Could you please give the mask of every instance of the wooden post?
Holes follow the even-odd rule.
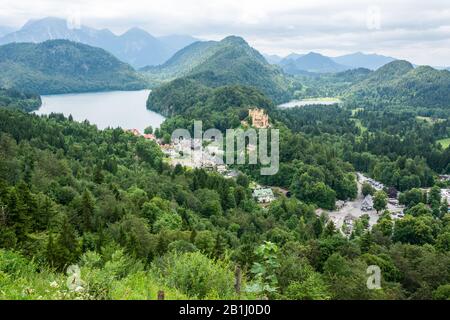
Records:
[[[165,296],[165,294],[163,290],[159,290],[158,293],[158,300],[164,300]]]
[[[235,286],[234,284],[236,294],[239,296],[240,296],[241,290],[241,277],[242,277],[241,273],[241,269],[239,265],[237,265],[235,269]]]

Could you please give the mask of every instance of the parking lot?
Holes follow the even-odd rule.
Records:
[[[328,214],[330,220],[334,222],[335,225],[340,231],[344,223],[345,218],[348,216],[355,220],[366,214],[369,216],[369,228],[376,224],[379,218],[379,214],[374,210],[364,211],[360,209],[364,199],[362,192],[362,185],[368,178],[363,175],[358,173],[359,178],[357,182],[358,188],[358,195],[356,199],[352,201],[346,201],[343,206],[339,209],[334,211],[327,211],[322,209],[318,209],[315,213],[319,215],[325,212]],[[391,213],[393,219],[401,218],[404,206],[388,203],[387,208]]]

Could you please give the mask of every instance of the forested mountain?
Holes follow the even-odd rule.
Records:
[[[99,30],[85,26],[72,26],[64,19],[48,17],[40,20],[31,20],[24,25],[20,30],[4,35],[0,40],[0,44],[5,44],[15,42],[30,42],[37,43],[49,40],[64,39],[79,42],[104,49],[110,52],[121,60],[128,63],[137,68],[149,65],[158,65],[163,63],[176,52],[187,45],[197,40],[188,36],[174,35],[157,38],[143,30],[138,28],[133,28],[119,36],[106,29]]]
[[[196,43],[180,51],[171,59],[165,64],[159,68],[146,69],[148,75],[151,79],[160,78],[169,78],[177,76],[183,76],[196,82],[202,86],[213,87],[217,87],[227,85],[241,85],[255,87],[275,101],[284,101],[289,99],[294,85],[291,79],[287,78],[281,70],[277,67],[269,64],[259,52],[252,48],[241,37],[230,36],[219,42],[203,42]],[[155,95],[161,94],[163,91],[156,89],[154,92]],[[163,92],[169,93],[166,86]]]
[[[11,109],[18,109],[26,111],[31,111],[36,109],[41,106],[41,100],[39,95],[23,93],[12,89],[6,90],[0,88],[0,107]]]
[[[43,94],[48,94],[93,91],[141,89],[147,85],[138,73],[134,71],[132,67],[120,61],[105,50],[66,40],[53,40],[38,44],[30,43],[16,43],[0,46],[0,87],[17,89],[21,91]]]
[[[364,68],[372,70],[375,70],[397,59],[391,57],[375,54],[367,54],[358,52],[352,54],[344,55],[331,58],[338,64],[347,66],[353,68]]]
[[[300,74],[305,72],[318,73],[330,73],[343,71],[349,69],[349,67],[339,64],[334,61],[330,58],[317,53],[312,52],[295,58],[287,58],[280,61],[280,65],[286,73],[295,75],[296,74]]]
[[[427,66],[422,66],[414,68],[412,64],[406,61],[394,61],[382,67],[368,76],[366,79],[356,84],[349,90],[348,97],[353,101],[361,104],[368,103],[378,105],[382,104],[389,105],[397,105],[402,104],[417,107],[450,109],[450,72],[445,70],[440,71]]]

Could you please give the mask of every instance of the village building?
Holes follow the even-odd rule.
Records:
[[[138,129],[132,128],[134,129],[127,129],[123,131],[133,134],[135,136],[141,136],[141,134]]]
[[[145,139],[150,140],[156,141],[156,139],[155,135],[151,134],[144,134],[143,136]]]
[[[240,172],[236,170],[232,169],[231,170],[227,170],[227,171],[224,176],[225,178],[230,179],[232,178],[235,179],[239,176]]]
[[[228,170],[226,166],[227,165],[217,165],[216,169],[218,173],[225,175],[226,174]]]
[[[361,210],[364,211],[369,211],[373,210],[373,199],[371,195],[369,193],[364,199],[361,205]]]
[[[447,201],[448,207],[448,212],[450,212],[450,189],[441,189],[441,197],[443,202]]]
[[[346,215],[343,221],[343,224],[341,229],[343,233],[347,236],[350,236],[353,230],[354,222],[356,219],[355,217],[349,214],[347,215]]]
[[[269,128],[270,126],[269,122],[269,118],[264,109],[255,108],[253,109],[249,109],[249,118],[250,116],[252,122],[252,126],[259,129],[262,128]]]
[[[244,128],[247,128],[249,125],[247,121],[243,120],[242,119],[241,124]]]
[[[275,200],[275,197],[271,188],[258,188],[254,190],[252,196],[256,199],[258,203],[264,204],[269,203]]]
[[[399,200],[394,198],[389,198],[388,201],[388,203],[394,206],[398,206],[399,204]]]

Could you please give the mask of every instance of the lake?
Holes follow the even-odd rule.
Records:
[[[124,129],[130,129],[137,128],[142,134],[146,127],[151,126],[155,128],[159,127],[166,118],[159,114],[146,109],[146,103],[150,90],[141,90],[137,91],[119,91],[88,93],[52,95],[42,96],[42,106],[35,113],[39,115],[46,115],[52,113],[61,113],[67,116],[72,115],[73,119],[77,121],[81,121],[88,120],[91,124],[95,124],[100,129],[120,127]]]
[[[342,102],[338,99],[329,98],[326,98],[322,99],[313,99],[293,100],[288,102],[277,106],[280,108],[290,108],[307,106],[312,105],[332,105],[341,103]]]

